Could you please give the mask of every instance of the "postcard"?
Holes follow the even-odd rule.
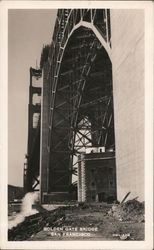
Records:
[[[114,1],[2,1],[0,5],[1,11],[1,108],[2,113],[1,142],[1,244],[1,249],[153,249],[153,243],[153,3],[149,1],[120,2]]]

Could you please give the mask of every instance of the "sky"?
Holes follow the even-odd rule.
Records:
[[[39,66],[41,52],[42,50],[43,44],[50,44],[51,42],[57,11],[53,9],[51,10],[48,9],[44,10],[17,10],[9,10],[8,19],[8,184],[19,186],[23,186],[23,170],[25,159],[25,155],[27,152],[28,126],[28,113],[29,91],[29,77],[30,79],[29,70],[30,67],[36,67],[36,60]]]

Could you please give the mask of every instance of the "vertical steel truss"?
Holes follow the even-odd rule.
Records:
[[[79,153],[78,149],[75,145],[75,139],[77,134],[89,140],[91,144],[96,146],[101,145],[106,146],[109,128],[113,120],[113,114],[112,93],[107,93],[107,96],[98,97],[96,94],[96,100],[91,100],[87,103],[82,102],[85,85],[94,62],[97,56],[98,52],[102,47],[102,45],[90,28],[85,28],[82,24],[83,22],[94,25],[94,26],[104,39],[108,47],[111,47],[110,16],[109,10],[83,9],[66,9],[64,10],[58,10],[53,37],[48,58],[48,71],[47,73],[50,84],[50,95],[49,128],[49,138],[48,142],[49,158],[49,163],[48,167],[49,173],[49,184],[47,192],[63,190],[68,190],[68,187],[71,183],[71,178],[73,171],[72,167],[73,163],[73,155]],[[84,112],[89,108],[94,111],[93,117],[88,116],[92,124],[91,133],[91,140],[88,134],[82,133],[79,127],[80,122],[88,113]],[[71,49],[70,56],[68,51],[69,43],[73,43],[70,46]],[[72,37],[76,33],[75,38]]]

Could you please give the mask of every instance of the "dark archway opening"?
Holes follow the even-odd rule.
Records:
[[[72,183],[72,175],[77,173],[76,168],[76,163],[74,163],[73,158],[78,156],[82,150],[89,146],[94,147],[104,147],[106,151],[110,151],[115,152],[114,121],[113,103],[112,82],[112,65],[108,55],[104,48],[90,29],[81,27],[72,34],[66,46],[62,61],[57,85],[53,119],[52,120],[52,129],[50,137],[51,143],[49,166],[49,188],[48,192],[68,192]],[[76,137],[79,133],[79,144],[76,148]],[[82,131],[90,131],[88,136]],[[87,145],[82,142],[84,141],[88,141]],[[87,120],[86,123],[82,121]]]

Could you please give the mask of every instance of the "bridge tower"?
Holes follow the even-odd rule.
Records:
[[[30,70],[30,78],[29,95],[28,116],[28,142],[26,158],[26,162],[24,165],[24,188],[25,192],[28,192],[36,190],[37,185],[38,186],[39,182],[38,178],[39,174],[40,154],[40,126],[41,100],[41,87],[42,70],[38,69],[35,69],[31,67]]]
[[[40,182],[41,202],[47,203],[53,200],[62,200],[71,199],[70,189],[72,182],[72,175],[76,173],[74,158],[83,152],[83,148],[92,147],[104,147],[106,152],[112,151],[115,158],[114,114],[113,105],[112,80],[111,43],[110,11],[106,9],[59,9],[57,15],[52,42],[45,61],[41,63],[43,70],[43,84],[41,117],[40,168]]]

